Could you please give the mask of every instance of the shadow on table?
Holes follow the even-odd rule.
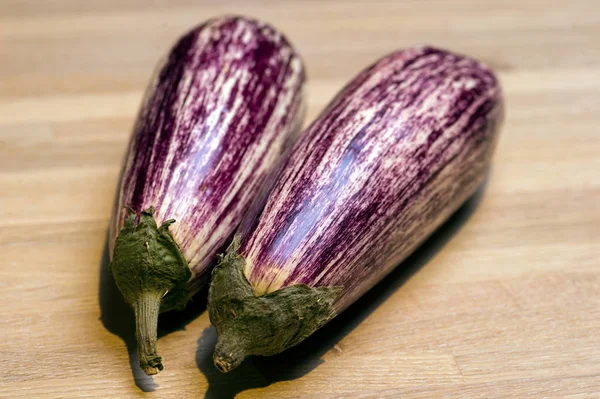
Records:
[[[145,374],[139,365],[135,333],[135,324],[133,311],[125,302],[108,270],[109,258],[108,241],[107,239],[100,266],[99,302],[101,313],[100,319],[106,329],[112,333],[122,338],[126,345],[131,369],[135,384],[144,392],[153,392],[157,387],[152,377]],[[202,290],[197,294],[183,311],[165,313],[160,315],[158,326],[158,339],[172,332],[184,329],[186,325],[192,321],[206,310],[207,288]],[[158,345],[160,354],[160,341]]]
[[[233,398],[240,392],[254,388],[264,387],[278,381],[292,380],[303,376],[324,362],[320,358],[331,349],[367,317],[433,257],[460,229],[475,211],[482,198],[487,180],[472,197],[464,204],[430,237],[411,255],[378,284],[342,313],[300,344],[272,357],[252,357],[243,362],[241,366],[226,374],[220,373],[212,364],[212,355],[216,342],[216,333],[213,327],[205,329],[198,342],[196,361],[199,368],[207,378],[210,385],[204,399]]]

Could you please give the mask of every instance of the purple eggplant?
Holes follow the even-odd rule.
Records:
[[[251,211],[213,272],[209,295],[209,316],[217,331],[218,339],[214,355],[215,367],[224,372],[234,369],[248,355],[273,355],[297,344],[360,297],[388,274],[471,196],[482,182],[488,170],[503,116],[503,103],[498,80],[487,67],[470,58],[434,48],[426,47],[398,51],[379,60],[350,82],[300,137],[272,184],[270,193]]]
[[[156,350],[158,312],[182,308],[193,294],[208,280],[209,272],[217,253],[232,235],[269,174],[300,131],[303,117],[302,91],[305,78],[302,61],[283,35],[263,22],[241,17],[224,17],[208,21],[179,39],[157,71],[144,99],[124,165],[109,232],[111,259],[109,268],[127,303],[134,309],[140,364],[147,374],[155,374],[164,368]]]

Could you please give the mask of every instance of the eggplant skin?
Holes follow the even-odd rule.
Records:
[[[305,284],[312,288],[340,286],[344,289],[332,305],[337,314],[378,282],[405,258],[473,194],[486,176],[503,118],[503,100],[498,80],[488,68],[476,60],[433,47],[421,47],[396,52],[381,59],[361,73],[345,87],[303,134],[292,150],[268,195],[242,225],[239,253],[245,260],[244,272],[256,295],[271,293],[296,284]]]
[[[128,215],[127,206],[137,214],[154,206],[154,217],[158,225],[172,218],[176,220],[169,229],[189,265],[196,282],[206,275],[217,252],[232,234],[270,171],[280,158],[286,147],[299,133],[303,117],[302,89],[305,78],[303,62],[282,34],[263,22],[243,17],[227,16],[213,19],[194,29],[180,39],[159,67],[145,96],[128,150],[115,203],[109,234],[110,252],[112,257],[115,241]],[[190,282],[193,291],[200,287]]]

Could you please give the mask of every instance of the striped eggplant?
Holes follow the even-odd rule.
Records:
[[[486,176],[503,116],[502,96],[497,79],[487,67],[471,58],[425,46],[396,52],[379,60],[350,82],[301,136],[282,166],[268,194],[242,223],[232,243],[213,271],[209,295],[209,316],[216,329],[218,338],[213,360],[219,370],[226,372],[234,368],[248,355],[273,355],[300,342],[370,289],[404,259],[473,194]]]
[[[135,313],[140,366],[148,374],[155,374],[164,368],[156,350],[158,312],[182,308],[207,279],[217,253],[232,235],[269,174],[299,133],[303,117],[302,93],[304,81],[304,70],[301,59],[281,33],[262,22],[241,17],[223,17],[208,21],[179,39],[157,71],[144,99],[124,165],[111,223],[109,238],[111,257],[110,270],[119,289]]]

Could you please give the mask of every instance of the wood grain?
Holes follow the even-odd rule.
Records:
[[[168,1],[129,0],[81,1],[1,0],[0,9],[0,277],[0,345],[0,398],[122,397],[291,398],[600,398],[600,207],[600,4],[595,0],[419,1],[300,0]],[[131,344],[132,321],[106,272],[105,238],[120,163],[146,83],[158,59],[182,32],[207,18],[224,13],[241,13],[263,18],[285,31],[305,58],[309,77],[309,121],[344,83],[367,64],[395,49],[426,42],[482,59],[498,71],[506,93],[507,118],[486,188],[394,273],[340,317],[296,349],[272,359],[254,359],[228,375],[218,374],[209,360],[215,337],[200,297],[185,315],[165,317],[159,346],[167,368],[153,380],[140,374]]]

